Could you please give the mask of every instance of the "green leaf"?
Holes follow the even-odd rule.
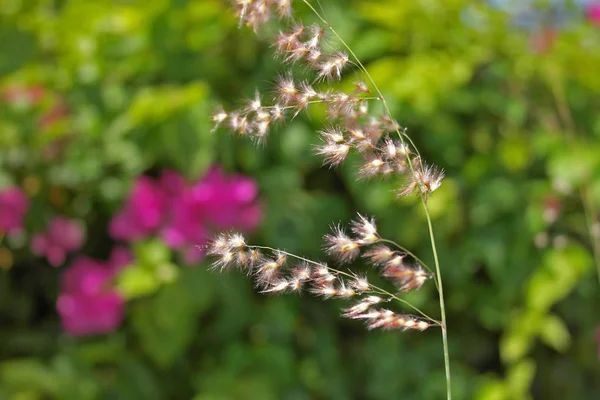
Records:
[[[117,278],[116,287],[119,292],[127,299],[131,299],[151,294],[157,291],[161,283],[154,270],[145,268],[138,264],[133,264],[121,272]]]
[[[475,396],[475,400],[509,400],[509,389],[505,383],[499,380],[494,379],[483,384],[481,388],[477,392]]]
[[[149,241],[136,243],[134,250],[135,254],[141,265],[150,269],[154,269],[157,265],[165,263],[170,261],[171,254],[171,250],[167,247],[165,243],[158,239],[154,239]]]
[[[513,399],[527,399],[531,398],[528,393],[534,377],[536,369],[534,361],[530,359],[526,359],[512,366],[507,373],[507,382],[510,388]]]
[[[563,299],[570,293],[581,278],[593,265],[593,260],[591,255],[581,245],[571,244],[563,249],[551,249],[544,254],[543,267],[536,270],[531,278],[527,288],[527,303],[529,307],[539,310],[546,310],[558,301]]]
[[[537,334],[541,316],[539,313],[526,310],[517,313],[511,321],[507,331],[500,341],[500,353],[502,360],[506,363],[513,363],[524,357],[530,349]]]
[[[17,359],[15,360],[3,362],[0,366],[0,380],[3,384],[18,390],[27,389],[34,391],[42,395],[54,395],[59,392],[60,384],[55,373],[40,361],[35,359]]]
[[[183,86],[168,86],[168,85],[153,87],[149,87],[138,92],[131,105],[128,111],[129,118],[136,124],[147,123],[154,123],[162,121],[173,116],[177,113],[192,106],[205,99],[207,95],[207,89],[204,83],[196,82]]]
[[[501,141],[499,145],[499,154],[505,166],[510,170],[515,172],[523,170],[531,160],[531,156],[528,141],[523,138],[522,134],[515,137],[507,138]]]
[[[503,361],[509,363],[520,359],[528,353],[533,343],[533,336],[525,334],[521,332],[514,332],[501,339],[500,344],[500,354]]]
[[[546,344],[561,353],[566,351],[569,347],[571,343],[571,335],[565,323],[557,315],[548,315],[541,322],[539,330],[540,339]]]
[[[565,147],[561,142],[549,159],[547,166],[548,173],[553,180],[563,183],[576,188],[587,182],[589,182],[600,164],[599,151],[598,146],[593,146],[581,144],[569,147]]]
[[[177,282],[163,287],[155,297],[135,305],[132,311],[132,322],[143,349],[152,359],[158,365],[162,367],[169,367],[184,353],[196,333],[194,328],[197,312],[186,290]]]

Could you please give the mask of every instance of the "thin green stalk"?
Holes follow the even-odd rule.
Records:
[[[436,280],[439,293],[440,309],[442,320],[442,333],[447,393],[447,400],[451,400],[451,377],[447,336],[447,330],[444,299],[442,285],[442,281],[432,224],[425,197],[420,196],[425,212],[429,230],[431,245],[435,263],[436,271]],[[341,43],[353,58],[358,66],[363,72],[379,96],[382,103],[387,114],[391,117],[391,111],[381,91],[370,74],[357,56],[351,48],[320,13],[314,7],[308,0],[302,0],[313,12],[322,23],[325,24],[332,33]],[[414,169],[410,157],[406,156],[412,173],[414,173]],[[404,136],[397,128],[397,132],[404,145]]]
[[[435,275],[435,272],[425,263],[418,257],[413,253],[404,247],[395,242],[391,240],[385,239],[381,239],[378,241],[391,244],[395,246],[409,255],[413,258],[421,265],[431,273]],[[439,288],[437,279],[433,279],[433,280],[439,295]]]
[[[443,289],[440,271],[440,266],[437,253],[433,228],[427,204],[423,201],[424,210],[426,214],[431,244],[433,252],[436,271],[436,280],[438,285],[440,306],[442,321],[442,327],[441,325],[444,353],[444,358],[447,386],[447,399],[451,400],[451,376],[450,369],[449,350],[447,336],[447,327]]]
[[[405,247],[401,245],[394,241],[387,239],[381,238],[376,242],[386,243],[390,244],[396,247],[403,252],[409,255],[410,256],[421,265],[430,272],[434,272],[429,266],[412,252]]]
[[[318,100],[312,100],[305,103],[308,105],[319,104],[324,103],[327,101],[325,100],[320,99]],[[292,106],[287,106],[281,107],[279,108],[283,111],[285,110],[296,109],[298,108],[297,104]],[[361,100],[375,100],[380,99],[377,97],[360,97]],[[278,106],[263,106],[260,108],[265,109],[273,109],[276,107],[280,107]]]
[[[598,212],[593,202],[589,195],[588,183],[584,182],[579,190],[579,194],[583,208],[584,215],[590,240],[597,273],[597,277],[600,284],[600,239],[594,231],[594,226],[595,222],[598,218]],[[561,121],[563,126],[562,132],[568,145],[571,146],[574,140],[576,131],[574,121],[568,105],[564,91],[561,84],[552,76],[550,82],[550,87],[558,112]]]
[[[584,213],[592,247],[592,251],[594,256],[598,279],[600,284],[600,238],[598,238],[594,228],[595,221],[598,217],[598,213],[593,203],[593,201],[588,194],[588,189],[586,184],[580,191],[580,196],[582,201]]]

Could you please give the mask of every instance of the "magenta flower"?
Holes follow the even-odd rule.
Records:
[[[185,179],[181,175],[174,171],[170,170],[164,170],[161,174],[158,180],[158,184],[167,196],[171,199],[176,198],[185,190],[187,185]]]
[[[113,217],[109,226],[109,232],[112,237],[116,239],[131,241],[145,237],[153,233],[160,225],[164,218],[167,206],[167,197],[160,185],[147,176],[141,176],[134,185],[133,190],[123,210]]]
[[[8,103],[16,104],[19,103],[25,103],[32,106],[37,106],[41,104],[45,97],[48,97],[48,91],[43,85],[33,85],[27,86],[19,85],[6,88],[0,97]],[[54,105],[41,116],[37,125],[42,129],[52,126],[54,123],[64,119],[68,116],[69,110],[64,100],[58,96],[54,96],[55,100]]]
[[[46,93],[46,89],[40,85],[33,85],[28,87],[26,86],[14,86],[6,88],[3,92],[1,97],[8,103],[14,103],[25,102],[29,104],[35,105],[39,104],[42,100]]]
[[[56,217],[51,220],[45,233],[40,233],[33,235],[30,245],[33,253],[39,256],[45,256],[51,265],[56,266],[62,265],[65,261],[67,254],[74,252],[80,249],[84,240],[84,230],[81,224],[76,221],[61,217]]]
[[[133,258],[127,249],[121,248],[114,248],[111,254],[110,260],[105,263],[85,257],[78,257],[68,269],[62,274],[62,292],[58,298],[56,306],[62,322],[63,330],[71,335],[82,336],[112,332],[118,328],[123,320],[124,310],[124,299],[112,288],[111,283],[118,271],[130,263]]]
[[[112,249],[109,259],[107,263],[108,268],[115,274],[119,272],[133,262],[134,258],[130,250],[125,247],[119,246]]]
[[[219,167],[212,167],[206,176],[180,193],[180,197],[173,203],[171,218],[161,231],[161,236],[168,245],[182,250],[186,262],[191,264],[200,260],[204,255],[199,245],[203,244],[207,241],[211,230],[238,229],[245,231],[251,231],[257,227],[261,217],[261,205],[257,202],[258,188],[254,180],[238,175],[226,176]]]
[[[600,1],[591,4],[587,7],[586,14],[587,19],[595,25],[600,26]]]
[[[261,209],[257,201],[258,187],[255,181],[250,178],[239,175],[225,176],[220,167],[213,167],[204,178],[191,187],[191,194],[202,220],[207,226],[221,230],[233,228],[248,231],[255,229],[261,219]]]
[[[551,50],[559,36],[560,32],[558,29],[552,28],[544,28],[540,31],[532,34],[529,41],[530,47],[535,53],[543,53]]]
[[[109,229],[111,236],[116,239],[127,240],[134,240],[158,233],[170,248],[181,250],[186,262],[191,264],[201,259],[204,255],[198,245],[204,244],[210,236],[210,230],[235,229],[246,231],[254,230],[261,219],[261,208],[258,202],[258,188],[256,182],[250,178],[239,175],[226,176],[219,166],[214,166],[203,178],[192,184],[187,184],[182,176],[172,171],[164,171],[157,181],[145,176],[138,179],[124,209],[112,219]]]
[[[42,129],[50,127],[55,123],[65,119],[69,114],[69,110],[66,104],[62,100],[58,100],[54,107],[46,113],[42,115],[39,121],[39,127]]]
[[[16,187],[10,187],[0,192],[0,230],[9,234],[14,233],[22,229],[23,225],[23,220],[29,208],[29,203],[28,199],[21,189]]]

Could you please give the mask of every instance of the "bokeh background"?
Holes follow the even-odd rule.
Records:
[[[428,262],[432,261],[424,215],[416,199],[394,199],[395,181],[357,181],[353,159],[334,171],[323,167],[311,151],[322,123],[320,114],[308,112],[272,132],[266,144],[258,147],[223,130],[212,133],[211,112],[220,104],[236,108],[258,88],[266,94],[283,67],[272,55],[271,25],[257,35],[247,28],[239,29],[228,3],[214,0],[0,0],[0,399],[441,399],[445,392],[441,339],[436,328],[422,333],[368,331],[358,322],[340,318],[341,300],[316,300],[309,295],[269,297],[255,293],[252,282],[240,273],[211,273],[199,247],[213,231],[236,228],[248,233],[253,243],[277,247],[322,260],[321,239],[332,222],[348,222],[357,211],[376,217],[382,234],[407,246]],[[600,286],[592,247],[600,235],[600,3],[592,1],[321,1],[326,16],[362,59],[425,157],[448,172],[442,186],[429,200],[439,247],[447,299],[454,392],[457,399],[600,399]],[[432,315],[440,315],[434,286],[427,285],[408,299]],[[296,3],[297,14],[307,22],[316,21],[305,6]],[[341,85],[358,77],[350,72]]]

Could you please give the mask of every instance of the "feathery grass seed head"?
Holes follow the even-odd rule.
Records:
[[[388,246],[383,245],[379,245],[370,249],[363,254],[363,258],[364,257],[370,260],[374,265],[379,266],[384,265],[394,258],[395,252],[391,250]]]
[[[362,215],[358,214],[356,219],[351,222],[351,230],[357,237],[361,245],[372,244],[380,240],[380,237],[378,233],[374,218],[369,219]]]
[[[366,277],[360,277],[358,276],[350,282],[350,286],[354,288],[355,289],[357,293],[361,293],[369,291],[371,288],[368,282]]]
[[[398,198],[417,192],[423,196],[426,201],[429,195],[440,187],[444,176],[445,175],[443,170],[433,166],[421,165],[418,158],[415,157],[413,165],[414,172],[409,174],[408,181],[404,186],[404,187],[397,191]]]
[[[338,225],[333,228],[333,233],[325,235],[324,239],[326,252],[340,263],[348,263],[353,261],[360,254],[360,244],[356,241],[347,236],[343,229]]]

